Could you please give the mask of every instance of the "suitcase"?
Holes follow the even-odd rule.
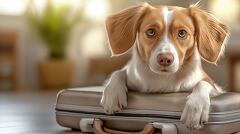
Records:
[[[187,97],[190,93],[179,93],[157,94],[146,94],[134,92],[128,92],[128,106],[124,110],[113,115],[108,115],[103,112],[103,108],[100,105],[100,100],[104,87],[88,87],[84,88],[80,88],[66,89],[59,92],[57,96],[56,108],[56,119],[59,125],[74,129],[78,129],[82,132],[93,132],[97,134],[149,134],[153,133],[166,134],[227,134],[240,132],[240,93],[232,93],[234,92],[225,93],[219,96],[211,98],[211,109],[209,115],[209,121],[201,130],[189,130],[180,122],[181,112],[183,110]]]

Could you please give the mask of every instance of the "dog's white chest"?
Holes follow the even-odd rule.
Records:
[[[188,91],[192,90],[193,86],[195,86],[202,78],[202,73],[200,69],[201,68],[195,68],[189,71],[184,72],[177,78],[174,76],[162,75],[156,74],[151,71],[150,71],[148,67],[143,65],[137,61],[133,61],[128,65],[127,72],[127,86],[132,90],[134,90],[142,92],[160,92],[160,93],[184,91]]]

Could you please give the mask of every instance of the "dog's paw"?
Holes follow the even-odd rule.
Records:
[[[181,116],[181,121],[185,124],[187,128],[191,130],[200,129],[204,126],[204,124],[208,122],[208,117],[210,105],[210,98],[206,96],[203,96],[192,94],[188,97],[188,99],[184,108],[183,112]]]
[[[127,106],[127,97],[126,92],[127,90],[125,86],[114,86],[114,87],[110,85],[108,85],[105,89],[103,93],[101,101],[101,105],[103,106],[104,110],[105,113],[110,114],[115,114],[113,113],[118,112],[122,111],[123,108]]]

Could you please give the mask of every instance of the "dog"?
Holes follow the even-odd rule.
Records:
[[[132,54],[131,60],[123,69],[113,72],[109,80],[106,85],[100,104],[104,107],[104,111],[109,114],[113,114],[120,111],[127,106],[127,94],[128,90],[146,93],[159,93],[180,92],[185,91],[192,92],[188,97],[180,119],[189,129],[200,129],[207,123],[210,105],[210,97],[218,95],[224,91],[205,73],[201,65],[201,58],[211,64],[216,64],[219,58],[223,53],[225,44],[229,36],[229,28],[212,15],[194,5],[187,8],[172,6],[153,6],[147,3],[139,5],[131,7],[121,11],[111,16],[106,19],[106,29],[112,56],[117,56],[122,55],[131,50]]]

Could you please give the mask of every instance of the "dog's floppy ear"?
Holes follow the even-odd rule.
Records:
[[[210,63],[216,64],[217,61],[220,56],[222,51],[223,51],[226,39],[227,39],[229,34],[229,30],[227,26],[223,24],[212,15],[196,7],[190,7],[190,13],[194,21],[195,29],[196,29],[195,33],[198,49],[201,56],[204,59]]]
[[[122,54],[132,47],[134,43],[136,38],[136,34],[138,31],[141,21],[141,19],[145,13],[148,6],[149,6],[146,2],[145,4],[139,5],[140,6],[131,7],[127,9],[123,10],[118,13],[111,16],[106,19],[106,28],[110,45],[111,49],[112,55],[118,55]]]

